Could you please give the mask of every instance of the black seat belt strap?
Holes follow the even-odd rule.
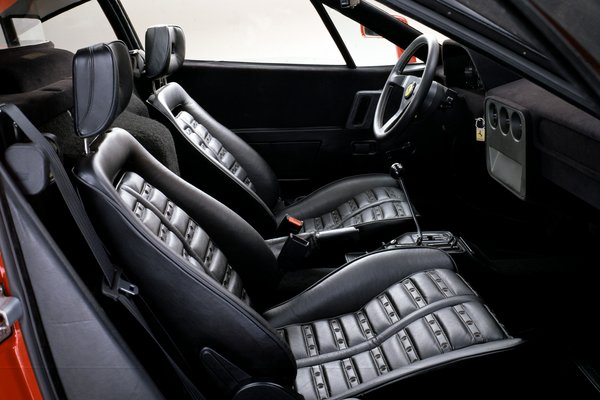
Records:
[[[191,399],[196,400],[204,400],[203,396],[177,363],[160,342],[152,330],[138,307],[128,296],[139,294],[136,286],[122,279],[120,270],[114,266],[108,255],[87,214],[82,203],[71,182],[67,173],[54,148],[38,130],[16,106],[11,104],[2,104],[0,108],[0,112],[5,113],[42,152],[49,160],[54,179],[65,202],[73,218],[94,256],[105,278],[103,293],[112,299],[120,302],[147,333],[170,363]]]
[[[15,106],[11,104],[6,104],[1,107],[3,113],[9,116],[12,120],[21,130],[42,152],[45,157],[49,160],[55,181],[64,200],[67,206],[103,273],[106,283],[111,289],[117,287],[120,276],[108,256],[90,221],[78,196],[55,150],[52,146],[19,109]],[[117,288],[114,292],[118,292]]]

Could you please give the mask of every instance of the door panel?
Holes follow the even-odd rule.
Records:
[[[186,61],[183,67],[174,77],[192,96],[216,118],[232,129],[246,128],[293,128],[345,126],[352,103],[356,92],[362,90],[380,90],[392,67],[371,67],[352,69],[345,66],[319,66]]]
[[[182,85],[195,100],[218,120],[237,133],[257,150],[271,164],[282,184],[292,192],[303,192],[343,176],[386,170],[384,163],[374,150],[371,123],[349,124],[351,113],[362,112],[353,108],[357,92],[379,90],[383,86],[391,67],[372,67],[353,69],[342,66],[309,66],[186,61],[183,68],[172,78]]]

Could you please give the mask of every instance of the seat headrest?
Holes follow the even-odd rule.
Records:
[[[165,78],[171,75],[182,65],[185,58],[185,38],[183,30],[179,26],[169,25],[161,25],[148,28],[145,35],[146,55],[146,74],[149,79],[156,79]]]
[[[73,77],[75,130],[80,137],[91,137],[105,132],[112,124],[114,120],[126,107],[131,97],[133,89],[133,77],[129,54],[126,46],[121,40],[105,44],[99,44],[78,50],[73,60]]]

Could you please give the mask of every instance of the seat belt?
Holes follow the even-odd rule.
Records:
[[[81,200],[75,190],[63,165],[58,156],[55,149],[18,108],[12,104],[1,104],[0,111],[5,113],[38,148],[49,161],[51,170],[54,175],[54,179],[65,202],[75,222],[93,254],[104,276],[103,287],[103,294],[120,303],[146,332],[170,363],[191,399],[196,400],[204,400],[204,397],[167,350],[160,342],[137,305],[128,297],[138,295],[138,287],[122,279],[122,271],[115,267],[111,261],[85,210]],[[164,329],[157,320],[156,325]],[[144,306],[149,310],[149,306]]]

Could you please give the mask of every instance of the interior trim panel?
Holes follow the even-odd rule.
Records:
[[[531,123],[526,122],[526,129],[523,129],[521,141],[526,140],[532,142],[531,157],[528,157],[526,167],[529,171],[528,179],[532,177],[532,171],[597,208],[600,208],[600,161],[597,156],[600,152],[600,120],[566,102],[542,88],[526,80],[519,80],[499,87],[487,92],[488,99],[515,107],[517,111],[521,111],[526,118],[530,118]],[[502,116],[498,115],[500,124],[502,124]],[[490,139],[493,147],[495,139]],[[533,185],[529,184],[527,188],[531,189]],[[493,133],[487,138],[494,138]]]
[[[524,109],[519,109],[515,106],[511,106],[496,98],[487,98],[485,103],[486,123],[486,162],[489,174],[509,190],[522,199],[526,199],[527,193],[527,137],[529,124],[526,124],[528,112]]]

